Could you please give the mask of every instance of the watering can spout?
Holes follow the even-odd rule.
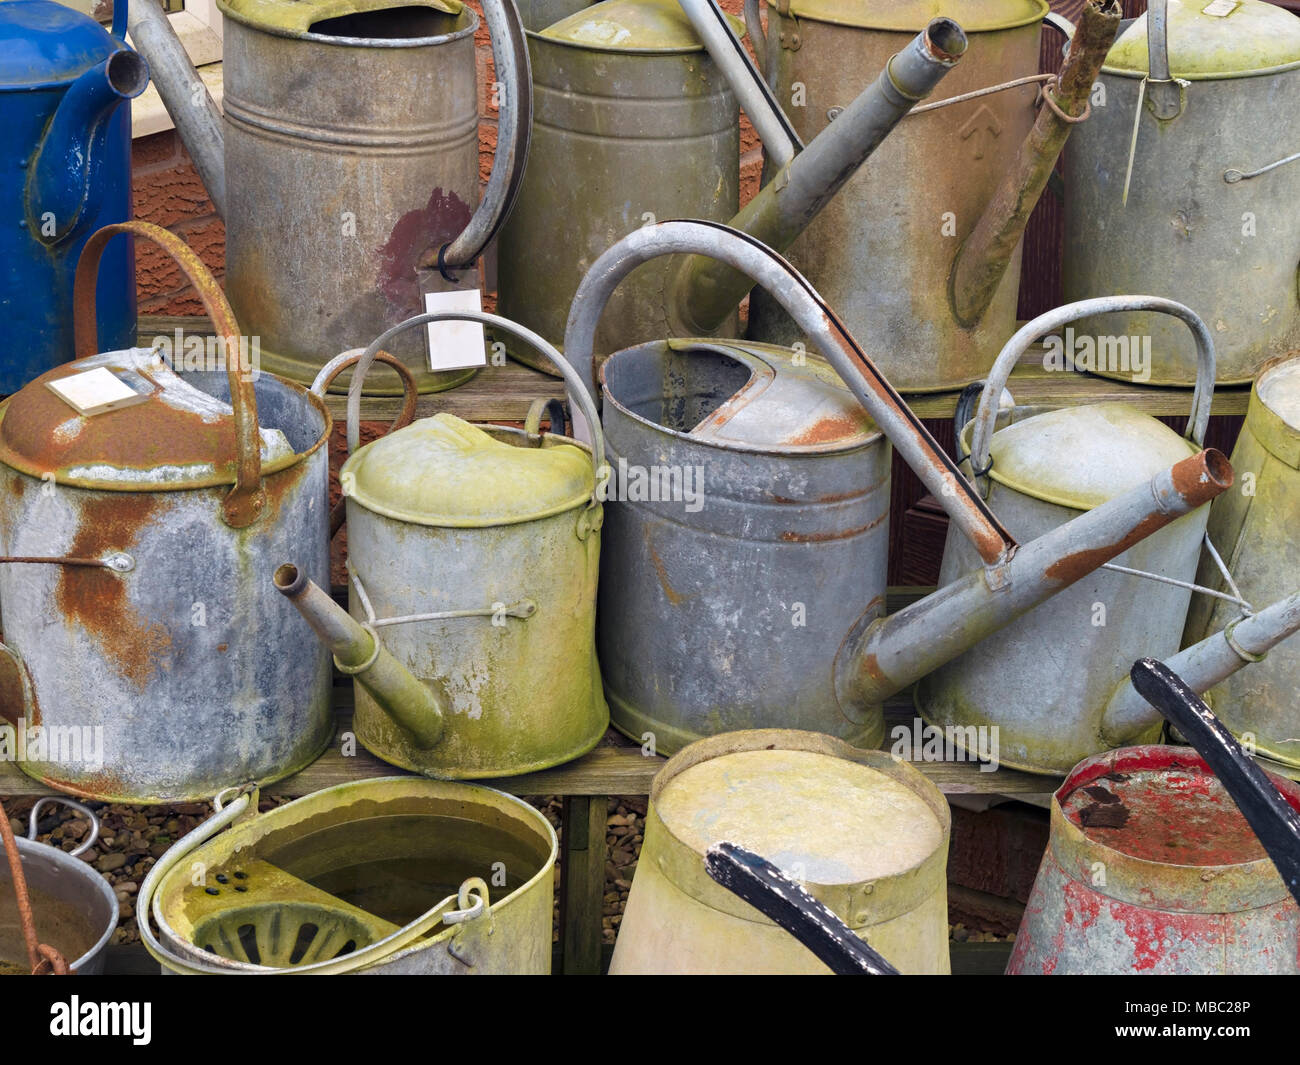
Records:
[[[1021,240],[1031,214],[1049,179],[1073,125],[1086,119],[1090,111],[1089,98],[1119,26],[1122,12],[1118,0],[1088,0],[1058,78],[1042,86],[1043,105],[1011,168],[1003,177],[976,225],[959,249],[949,276],[949,299],[954,318],[967,329],[977,324],[988,309]]]
[[[1165,664],[1194,692],[1204,693],[1244,667],[1263,658],[1267,652],[1300,629],[1300,591],[1256,613],[1244,617],[1167,659]],[[1126,680],[1116,691],[1107,706],[1101,726],[1102,739],[1111,747],[1125,745],[1152,728],[1161,718],[1161,713],[1136,691],[1131,680]]]
[[[149,83],[149,66],[136,52],[123,47],[80,75],[66,91],[31,161],[27,186],[26,205],[30,230],[48,245],[58,244],[97,218],[104,187],[100,174],[109,120],[119,104],[142,93]]]
[[[879,704],[1176,519],[1211,500],[1231,486],[1234,474],[1226,456],[1209,448],[1183,460],[1145,482],[1016,549],[1009,557],[970,574],[889,617],[864,615],[841,649],[835,667],[837,694],[843,708],[867,708]]]
[[[937,18],[889,61],[874,83],[863,92],[803,150],[792,156],[729,225],[779,252],[785,251],[918,101],[927,96],[964,54],[968,41],[960,25],[948,18]],[[675,331],[680,336],[705,336],[717,328],[743,299],[753,284],[752,280],[715,259],[694,254],[684,264],[674,283],[673,312]]]
[[[443,710],[435,694],[395,659],[384,647],[372,629],[357,622],[293,564],[283,564],[276,569],[273,579],[276,589],[288,599],[303,616],[321,641],[333,653],[336,667],[354,677],[394,722],[412,734],[420,747],[427,748],[437,743],[443,733]]]

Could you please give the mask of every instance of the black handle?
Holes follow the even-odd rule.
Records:
[[[712,878],[790,933],[838,975],[899,975],[898,970],[860,938],[831,910],[761,856],[731,842],[721,842],[708,849],[705,861],[707,871]]]
[[[1187,738],[1222,782],[1263,845],[1293,896],[1300,903],[1300,817],[1256,763],[1246,755],[1237,741],[1199,696],[1175,673],[1164,664],[1150,657],[1135,662],[1130,674],[1134,688]]]

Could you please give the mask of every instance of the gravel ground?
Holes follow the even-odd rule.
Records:
[[[134,916],[139,885],[156,860],[175,841],[195,827],[212,812],[206,802],[157,807],[87,803],[99,814],[102,824],[100,840],[81,857],[107,878],[118,896],[121,920],[112,941],[121,944],[139,942]],[[646,798],[620,797],[609,800],[605,841],[608,847],[602,913],[603,943],[613,945],[624,912],[645,829]],[[80,815],[63,805],[47,805],[42,812],[38,838],[70,852],[85,838],[89,827]],[[1014,935],[1004,936],[958,924],[950,925],[950,938],[957,942],[992,942],[1014,940]],[[25,836],[33,799],[14,799],[4,802],[16,835]],[[527,799],[560,831],[562,801],[556,796]],[[553,936],[558,942],[559,878],[557,870]],[[263,797],[261,810],[269,809],[287,800]]]

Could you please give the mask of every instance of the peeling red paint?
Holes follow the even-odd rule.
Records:
[[[438,249],[461,233],[469,222],[472,211],[455,193],[434,188],[426,207],[404,213],[391,230],[388,240],[377,252],[379,259],[378,290],[388,302],[395,316],[394,322],[422,309],[420,287],[416,270],[421,261],[430,250],[436,255]]]

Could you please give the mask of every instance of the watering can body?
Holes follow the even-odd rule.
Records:
[[[1242,487],[1229,492],[1211,507],[1208,534],[1233,574],[1241,596],[1257,608],[1293,591],[1300,568],[1300,547],[1295,538],[1300,492],[1300,358],[1273,361],[1263,369],[1252,390],[1246,420],[1231,458],[1242,473]],[[1300,649],[1286,643],[1209,691],[1207,698],[1222,721],[1259,756],[1273,762],[1276,769],[1290,776],[1300,772],[1300,714],[1295,697],[1300,680]],[[1189,645],[1237,620],[1239,609],[1224,601],[1196,594],[1188,618],[1184,641]],[[1209,560],[1204,561],[1197,582],[1224,592],[1222,579]]]
[[[908,764],[881,751],[862,751],[823,735],[792,730],[766,729],[724,734],[689,745],[662,768],[653,784],[643,847],[610,966],[610,974],[816,974],[830,971],[805,947],[764,915],[713,881],[705,870],[705,853],[713,843],[729,839],[754,849],[766,846],[774,862],[903,973],[946,974],[949,970],[945,873],[950,825],[948,805],[936,787]]]
[[[1064,291],[1067,300],[1147,290],[1186,303],[1214,327],[1220,383],[1249,382],[1265,362],[1300,346],[1300,219],[1293,207],[1300,194],[1300,114],[1294,103],[1300,88],[1300,18],[1270,3],[1246,0],[1223,10],[1170,0],[1166,63],[1174,80],[1159,84],[1159,36],[1150,40],[1145,17],[1136,20],[1115,43],[1099,78],[1103,103],[1076,132],[1066,159]],[[1189,384],[1196,374],[1194,347],[1175,324],[1146,313],[1102,316],[1079,326],[1100,336],[1150,336],[1153,355],[1147,384]],[[1118,366],[1099,366],[1105,376],[1125,377]],[[1156,90],[1168,90],[1167,103]]]
[[[1084,761],[1074,768],[1052,799],[1050,840],[1029,898],[1007,970],[1009,974],[1192,974],[1295,973],[1300,971],[1300,912],[1285,884],[1225,788],[1199,755],[1185,748],[1162,746],[1125,747]],[[1287,803],[1300,809],[1300,787],[1274,777]]]
[[[823,293],[893,384],[904,392],[960,388],[987,370],[990,356],[1015,330],[1020,254],[1018,245],[983,317],[970,329],[956,322],[948,299],[954,256],[982,214],[1034,122],[1036,86],[1029,84],[904,120],[787,250],[788,259]],[[768,3],[766,73],[795,128],[805,142],[822,133],[930,15],[915,5],[849,3],[845,0]],[[943,98],[1038,72],[1040,28],[1048,5],[1040,0],[1001,0],[995,4],[946,5],[942,13],[960,23],[970,42],[961,63],[943,80]],[[767,294],[756,291],[751,298],[749,337],[784,345],[801,339],[792,322]]]
[[[0,711],[27,746],[19,768],[61,790],[105,801],[159,802],[201,799],[235,780],[273,780],[298,771],[318,756],[332,735],[329,658],[294,635],[295,617],[263,577],[267,565],[293,549],[312,573],[327,580],[328,413],[320,399],[266,374],[253,382],[238,369],[176,373],[146,349],[97,354],[51,370],[0,406],[0,599],[5,644],[0,645]],[[148,398],[132,406],[82,416],[46,386],[101,368]],[[198,270],[190,274],[215,320],[225,320],[216,282]],[[175,254],[185,244],[158,228],[128,222],[136,236],[152,236]],[[256,443],[234,429],[236,404],[257,434]],[[102,247],[111,229],[97,233],[82,264]]]
[[[122,42],[122,19],[111,34],[89,17],[48,0],[14,0],[0,9],[0,153],[10,162],[0,180],[0,196],[7,208],[0,244],[0,309],[10,343],[0,366],[0,395],[14,393],[29,381],[73,356],[72,283],[78,258],[88,236],[103,225],[127,220],[131,214],[131,125],[129,99],[147,85],[147,66]],[[99,329],[107,347],[122,348],[134,343],[136,298],[133,246],[125,237],[108,249],[98,285]]]
[[[610,0],[551,25],[554,5],[534,4],[526,13],[537,119],[519,202],[503,228],[498,245],[499,311],[556,343],[563,337],[569,305],[585,272],[599,255],[627,233],[648,222],[673,218],[729,219],[739,209],[739,132],[737,103],[725,77],[709,57],[674,0]],[[616,295],[599,335],[598,350],[606,353],[663,335],[665,294],[671,286],[674,264],[663,261],[645,266]],[[521,345],[511,356],[551,373],[549,364]],[[735,334],[735,314],[719,328],[723,335]]]

